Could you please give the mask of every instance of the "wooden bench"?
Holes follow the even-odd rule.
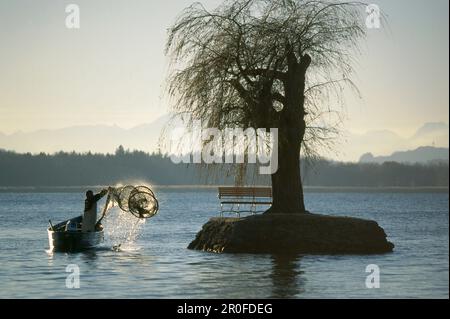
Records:
[[[268,187],[219,187],[218,192],[218,196],[220,201],[221,209],[220,216],[223,217],[224,212],[235,213],[240,217],[241,212],[246,212],[254,214],[264,211],[257,211],[256,207],[261,205],[268,206],[272,206],[272,189]],[[245,207],[250,207],[250,210],[241,210],[242,205]],[[226,207],[230,207],[230,209],[226,209]]]

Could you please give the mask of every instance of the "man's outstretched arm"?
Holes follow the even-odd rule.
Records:
[[[95,195],[94,196],[94,201],[96,202],[98,201],[105,196],[108,192],[108,190],[107,189],[103,189],[101,192]]]

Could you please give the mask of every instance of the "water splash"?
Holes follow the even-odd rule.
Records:
[[[105,243],[117,251],[133,251],[141,249],[137,243],[137,242],[143,232],[146,221],[145,219],[137,219],[132,214],[123,211],[117,207],[109,208],[108,214],[103,221],[103,225],[105,230]]]

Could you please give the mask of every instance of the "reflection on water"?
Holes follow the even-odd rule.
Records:
[[[91,267],[95,268],[96,262],[99,257],[98,252],[107,250],[107,248],[92,248],[94,249],[89,249],[77,252],[60,252],[54,251],[49,249],[45,251],[47,255],[48,265],[50,266],[54,266],[54,262],[59,260],[59,259],[63,258],[69,262],[72,261],[76,262],[81,261],[85,264]]]
[[[97,265],[98,261],[98,257],[99,257],[96,249],[89,249],[91,250],[84,251],[80,253],[81,261],[86,265],[91,268],[95,269]]]
[[[293,298],[302,293],[303,287],[303,280],[300,262],[302,258],[298,255],[275,255],[271,257],[272,265],[272,271],[270,276],[272,281],[272,294],[271,298],[283,299]]]

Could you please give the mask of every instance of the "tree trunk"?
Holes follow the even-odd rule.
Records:
[[[286,79],[284,80],[285,90],[285,108],[281,111],[278,125],[279,131],[278,152],[279,170],[272,177],[273,206],[266,213],[294,214],[306,212],[304,201],[303,187],[301,179],[300,162],[300,156],[301,146],[305,136],[306,126],[305,118],[306,114],[304,107],[305,99],[304,95],[306,72],[311,63],[311,59],[309,55],[302,56],[299,62],[297,58],[290,47],[287,47],[289,68]]]
[[[279,167],[277,172],[271,176],[272,181],[273,203],[272,207],[266,213],[294,214],[297,213],[305,213],[305,209],[303,191],[300,168],[300,159],[301,141],[298,137],[294,140],[285,139],[284,134],[281,134],[279,144]]]

